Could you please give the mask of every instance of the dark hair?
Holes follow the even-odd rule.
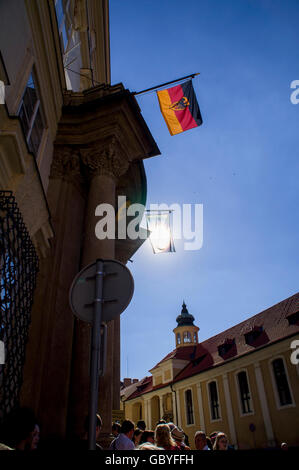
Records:
[[[143,433],[142,438],[141,436],[140,444],[148,442],[148,438],[151,437],[154,439],[155,437],[155,435],[154,431],[150,430],[145,430]]]
[[[137,428],[142,429],[140,430],[145,431],[146,427],[146,424],[144,420],[139,420],[137,423]]]
[[[135,426],[133,422],[129,420],[124,420],[121,427],[121,433],[126,434],[132,430]]]
[[[136,441],[135,438],[141,434],[141,435],[145,432],[143,431],[138,428],[136,428],[134,432],[132,440],[134,443],[135,445]]]
[[[206,436],[207,445],[210,450],[213,450],[213,445],[211,440],[210,437]]]
[[[118,422],[114,422],[112,425],[112,431],[117,431],[119,434],[121,431],[121,426]]]
[[[102,420],[99,414],[96,414],[96,426],[100,428],[102,427]],[[87,433],[89,430],[89,416],[86,416],[84,424],[84,429]]]
[[[34,413],[32,409],[24,407],[15,410],[7,417],[6,421],[3,426],[3,440],[9,444],[10,446],[14,447],[22,441],[28,438],[29,434],[34,431],[35,425],[37,424],[37,420]]]

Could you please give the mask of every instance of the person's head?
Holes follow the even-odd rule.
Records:
[[[34,413],[31,409],[27,408],[19,408],[13,412],[10,416],[8,420],[7,427],[7,437],[10,442],[11,446],[16,448],[20,450],[29,450],[32,448],[32,444],[34,436],[35,427],[37,424],[37,420]]]
[[[202,431],[197,431],[194,436],[195,446],[197,450],[203,450],[204,448],[207,444],[206,434]]]
[[[98,439],[102,425],[102,420],[99,414],[96,414],[96,439]],[[87,433],[89,432],[89,416],[86,416],[84,424],[84,428],[86,434]]]
[[[160,447],[166,447],[175,446],[175,442],[171,436],[170,430],[168,425],[166,424],[161,424],[156,427],[155,434],[155,441],[157,446]]]
[[[228,446],[228,441],[227,437],[225,433],[219,432],[216,436],[213,448],[215,450],[227,450]]]
[[[209,436],[212,444],[213,446],[217,435],[219,432],[220,431],[215,431],[211,433],[210,436]]]
[[[116,423],[113,423],[112,428],[112,434],[116,437],[120,434],[121,426],[118,422],[114,422]]]
[[[36,450],[39,442],[40,436],[40,428],[39,428],[38,424],[36,424],[34,429],[33,434],[31,446],[31,450]]]
[[[141,430],[141,431],[145,431],[146,427],[146,425],[145,421],[141,420],[140,419],[137,423],[137,428]]]
[[[288,444],[286,442],[282,442],[284,443],[281,443],[281,450],[288,450]]]
[[[150,430],[147,430],[143,432],[140,442],[140,444],[146,443],[150,443],[154,444],[155,442],[155,435],[154,431]]]
[[[136,447],[137,446],[141,443],[140,442],[141,438],[143,434],[143,431],[139,430],[141,429],[136,428],[133,434],[132,442],[133,441]]]
[[[180,447],[182,443],[183,445],[185,434],[184,436],[184,432],[177,427],[175,426],[171,431],[171,435],[175,442],[176,442]]]
[[[129,420],[124,420],[121,426],[121,433],[126,435],[129,439],[132,439],[134,432],[134,430],[135,426],[133,422]]]

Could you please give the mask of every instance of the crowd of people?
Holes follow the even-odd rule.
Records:
[[[133,422],[129,420],[125,420],[122,424],[114,423],[112,427],[112,432],[115,437],[110,446],[110,450],[155,450],[160,451],[164,450],[181,451],[191,450],[188,437],[183,430],[171,422],[167,423],[161,419],[157,424],[155,430],[148,430],[144,421],[138,421],[136,428]],[[228,439],[225,433],[219,432],[213,432],[209,437],[202,431],[196,431],[194,438],[194,442],[196,450],[228,450],[234,447],[229,446]]]
[[[189,443],[189,438],[184,431],[173,423],[160,420],[156,425],[155,429],[147,429],[146,424],[143,420],[138,421],[136,426],[132,421],[126,419],[122,423],[116,422],[112,424],[111,434],[113,439],[110,445],[110,450],[117,451],[122,450],[179,451],[188,451],[195,447],[196,450],[211,451],[234,450],[234,447],[229,444],[227,435],[223,432],[216,431],[207,436],[204,431],[198,430],[193,437],[193,443]],[[27,450],[32,451],[38,448],[40,436],[40,431],[38,422],[32,410],[25,408],[20,408],[11,414],[0,434],[0,450]],[[84,432],[79,440],[71,441],[71,447],[75,447],[78,450],[88,450],[88,441],[89,417],[86,417],[84,424]],[[99,414],[96,414],[96,440],[99,441],[102,425],[102,420]],[[288,445],[284,442],[280,446],[282,450],[288,450]],[[96,450],[103,450],[101,446],[97,443]]]

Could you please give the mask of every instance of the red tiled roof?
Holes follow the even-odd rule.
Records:
[[[299,292],[281,302],[242,322],[200,343],[196,346],[187,346],[176,349],[163,358],[153,369],[154,369],[167,360],[172,358],[189,360],[189,362],[174,379],[173,382],[177,382],[224,363],[229,359],[233,359],[247,354],[255,350],[293,335],[299,332],[299,323],[294,324],[290,324],[287,317],[299,311]],[[147,392],[167,386],[170,382],[153,387],[152,382],[152,377],[146,377],[146,382],[143,388],[135,391],[128,399],[135,398]],[[263,330],[260,335],[254,342],[246,343],[245,335],[257,327]],[[226,343],[230,343],[231,347],[225,354],[219,355],[218,347]]]

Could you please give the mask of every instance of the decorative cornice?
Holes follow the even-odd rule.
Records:
[[[80,149],[82,160],[91,178],[98,175],[104,175],[116,180],[128,170],[129,166],[129,162],[126,156],[122,151],[115,138],[113,138],[109,143],[104,146],[93,146],[92,148]]]
[[[50,175],[50,179],[61,179],[70,181],[77,180],[81,178],[80,167],[80,155],[78,150],[72,148],[67,146],[57,146],[54,148],[54,152]]]

